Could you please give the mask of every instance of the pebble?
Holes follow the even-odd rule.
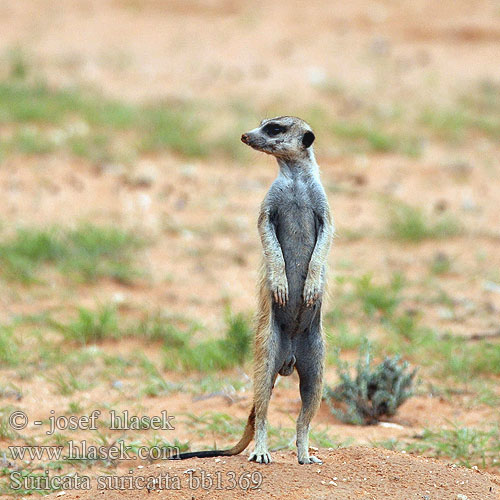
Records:
[[[126,168],[123,164],[115,163],[106,163],[108,164],[103,164],[98,167],[99,172],[104,174],[116,176],[121,176],[125,174],[126,172]]]
[[[140,187],[150,187],[157,181],[158,177],[158,169],[155,163],[151,161],[147,160],[141,160],[130,174],[128,178],[129,183],[135,186]]]
[[[325,84],[327,80],[327,74],[324,68],[312,66],[307,69],[307,78],[310,84],[316,86],[320,86]]]

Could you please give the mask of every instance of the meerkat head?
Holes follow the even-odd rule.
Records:
[[[283,116],[270,119],[266,119],[261,122],[260,126],[242,135],[241,140],[252,148],[280,158],[291,158],[308,156],[308,151],[314,141],[315,136],[310,127],[306,122],[299,118],[288,116]]]

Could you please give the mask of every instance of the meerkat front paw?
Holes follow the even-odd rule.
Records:
[[[274,301],[281,306],[285,306],[288,300],[288,284],[285,272],[273,277],[270,281],[270,288],[274,298]]]
[[[248,459],[248,461],[254,461],[258,463],[266,464],[270,464],[272,461],[270,453],[265,449],[263,450],[259,450],[256,448],[250,455]]]
[[[321,279],[317,279],[309,274],[306,279],[303,292],[303,297],[304,301],[308,307],[312,306],[316,300],[317,301],[320,298],[322,289]]]

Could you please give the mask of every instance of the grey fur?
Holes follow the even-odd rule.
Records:
[[[279,166],[279,173],[269,190],[262,204],[258,224],[263,250],[265,269],[265,284],[272,303],[268,320],[259,322],[270,325],[267,332],[257,332],[256,350],[265,360],[256,360],[254,381],[255,429],[255,448],[249,459],[262,463],[272,462],[268,451],[266,425],[268,404],[277,374],[290,375],[295,368],[299,374],[302,405],[297,422],[297,453],[299,463],[322,463],[318,458],[309,455],[308,438],[310,422],[320,404],[322,392],[324,352],[321,318],[321,308],[325,286],[326,262],[334,230],[326,195],[320,180],[319,171],[311,144],[315,137],[308,124],[299,118],[285,116],[262,121],[259,127],[242,135],[242,141],[257,150],[275,156]]]

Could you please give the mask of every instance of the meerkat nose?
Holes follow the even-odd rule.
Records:
[[[246,144],[248,144],[249,138],[248,134],[244,133],[241,137],[241,141]]]

